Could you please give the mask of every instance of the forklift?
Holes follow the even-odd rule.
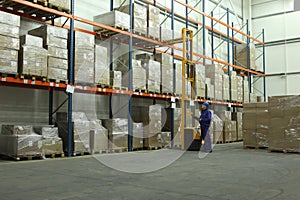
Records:
[[[199,151],[201,147],[201,135],[199,126],[195,124],[195,119],[199,120],[197,114],[192,112],[187,112],[186,109],[189,106],[194,105],[195,93],[195,63],[193,60],[193,31],[186,28],[182,29],[183,48],[182,71],[182,95],[181,104],[182,108],[181,123],[181,146],[182,150],[195,151]],[[186,118],[187,120],[187,115],[191,115],[193,120],[192,121],[192,127],[187,127]],[[186,82],[191,85],[190,97],[187,95],[186,86]]]

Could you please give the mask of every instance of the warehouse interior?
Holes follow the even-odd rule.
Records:
[[[1,199],[206,199],[299,199],[300,157],[300,73],[298,53],[300,49],[300,28],[297,24],[300,17],[300,0],[102,0],[2,0],[0,6],[0,172],[3,180],[0,184]],[[208,131],[205,137],[201,116],[207,108],[211,114]]]

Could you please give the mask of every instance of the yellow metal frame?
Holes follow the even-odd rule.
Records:
[[[189,100],[194,99],[194,92],[193,92],[195,88],[194,71],[193,73],[194,67],[193,69],[194,64],[193,57],[193,31],[183,27],[182,31],[183,47],[182,68],[182,95],[181,104],[182,108],[181,117],[181,146],[183,151],[184,149],[184,131],[186,127],[185,126],[185,113],[186,115],[185,106],[185,100]],[[186,81],[190,82],[191,84],[192,91],[191,95],[191,99],[186,95],[186,89],[185,91]],[[187,76],[186,78],[187,73],[186,72],[186,65],[189,64],[192,72],[192,76]],[[188,50],[187,48],[188,45]]]

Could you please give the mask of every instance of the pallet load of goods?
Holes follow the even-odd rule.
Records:
[[[21,125],[7,125],[3,124],[0,136],[0,154],[18,160],[25,158],[32,158],[36,157],[40,158],[45,157],[53,157],[57,156],[62,157],[64,156],[62,141],[58,134],[58,128],[51,126],[43,126]]]
[[[251,148],[258,149],[260,148],[269,149],[269,151],[292,152],[300,153],[300,135],[298,130],[300,129],[299,124],[299,110],[300,96],[275,96],[270,98],[269,96],[268,103],[256,103],[246,104],[243,113],[243,120],[244,142],[244,148]]]

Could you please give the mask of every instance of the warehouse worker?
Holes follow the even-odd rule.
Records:
[[[208,108],[209,108],[209,104],[208,102],[204,102],[202,105],[202,108],[200,117],[199,121],[201,128],[201,143],[203,144],[204,141],[204,145],[202,145],[200,150],[202,151],[211,153],[212,151],[211,136],[210,138],[209,130],[212,118],[212,115]]]

